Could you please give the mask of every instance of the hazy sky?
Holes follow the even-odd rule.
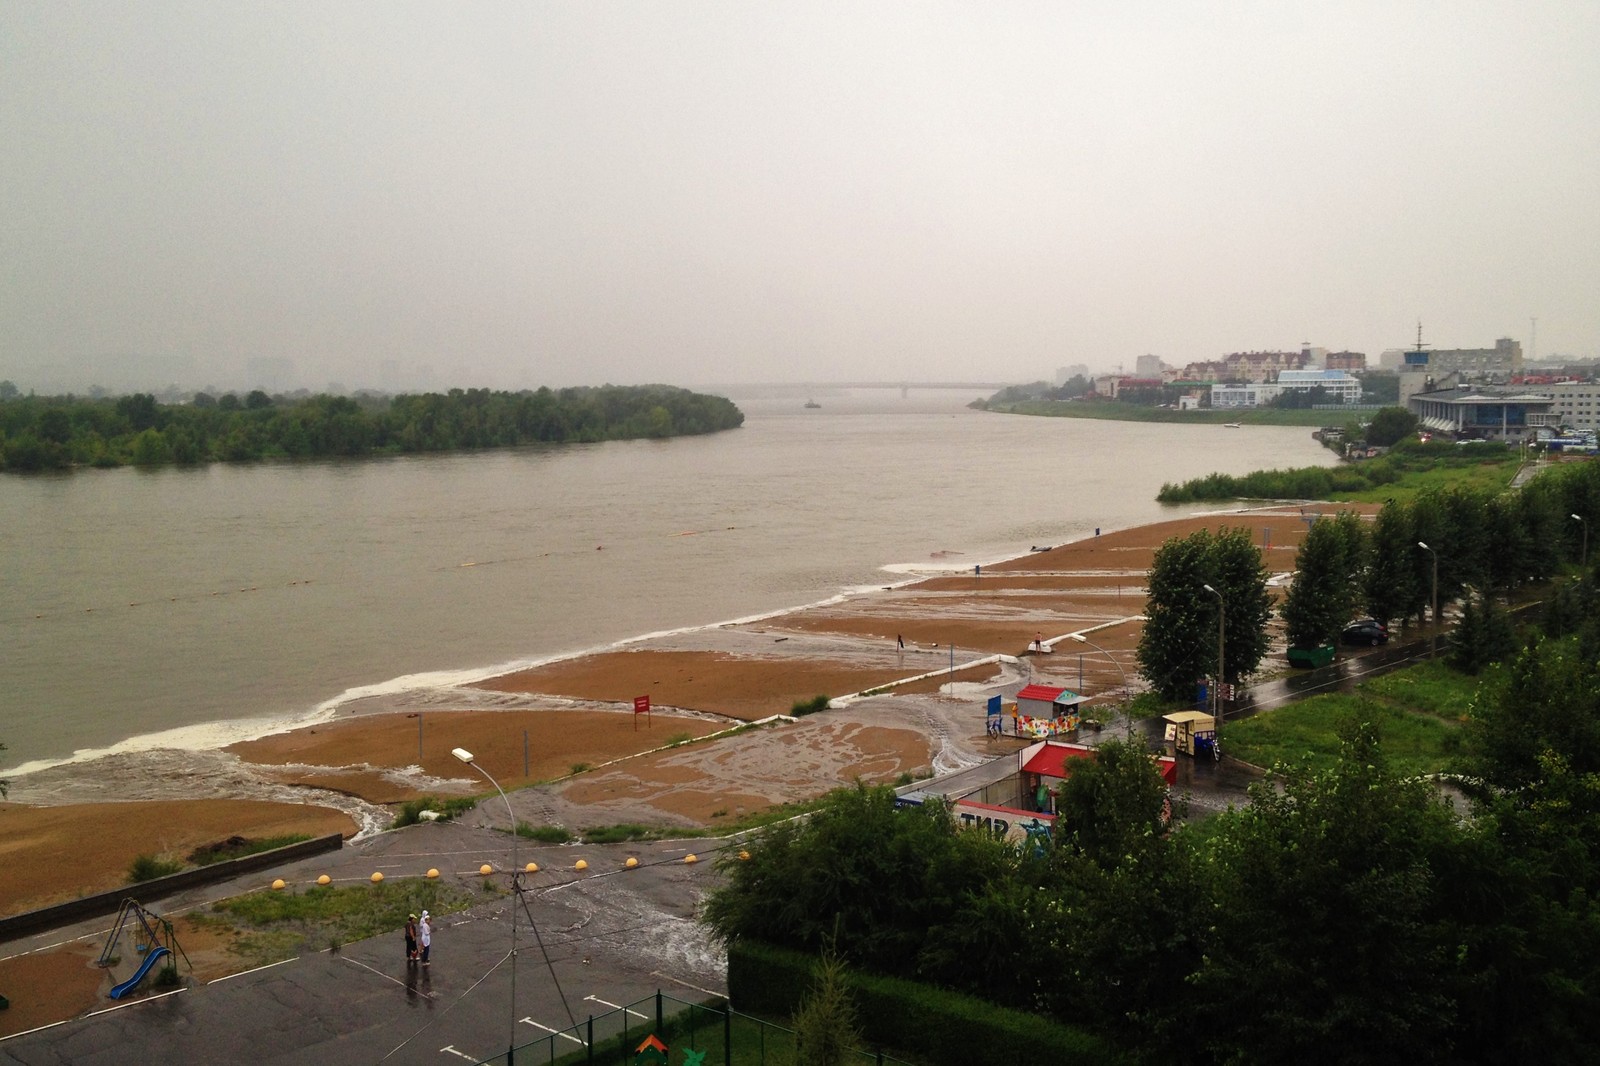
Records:
[[[1600,12],[1594,2],[1331,2],[781,3],[217,3],[0,0],[0,374],[26,387],[244,384],[249,359],[291,359],[294,385],[402,385],[495,385],[661,382],[685,384],[882,379],[1033,380],[1068,362],[1110,368],[1153,352],[1176,364],[1237,350],[1318,345],[1377,353],[1410,342],[1418,317],[1436,347],[1478,347],[1537,328],[1537,353],[1600,354]]]

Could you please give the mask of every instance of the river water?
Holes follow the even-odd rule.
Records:
[[[1333,462],[1305,428],[1174,426],[994,415],[965,409],[975,394],[957,390],[839,390],[816,394],[821,409],[804,409],[805,391],[730,392],[748,416],[743,428],[714,436],[348,462],[272,463],[145,471],[129,469],[0,479],[0,739],[10,774],[109,751],[209,747],[330,714],[352,698],[467,680],[656,632],[778,611],[943,569],[964,568],[1089,535],[1199,510],[1156,505],[1159,484],[1205,474]]]

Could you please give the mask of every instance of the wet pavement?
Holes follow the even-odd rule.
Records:
[[[515,1009],[510,999],[513,898],[505,894],[439,921],[431,967],[407,967],[399,932],[315,953],[159,996],[154,994],[108,1010],[0,1041],[0,1064],[195,1062],[456,1064],[503,1055],[508,1041],[529,1042],[657,991],[694,1000],[725,994],[725,958],[693,917],[716,876],[713,860],[723,841],[700,839],[623,845],[542,847],[521,843],[517,860],[539,862],[519,928]],[[335,853],[146,903],[171,918],[225,897],[260,888],[277,876],[303,888],[325,871],[337,882],[421,875],[431,865],[462,885],[478,885],[480,863],[509,868],[509,835],[457,824],[438,823],[375,836]],[[0,945],[5,957],[81,939],[99,944],[110,931],[108,918]],[[537,925],[549,963],[532,936],[528,914]],[[583,875],[572,868],[581,857],[591,866]],[[637,869],[624,867],[628,856],[639,858]],[[704,861],[684,863],[691,851]]]

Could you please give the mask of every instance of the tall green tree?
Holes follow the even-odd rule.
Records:
[[[1366,429],[1366,439],[1369,444],[1382,447],[1392,446],[1415,432],[1418,424],[1417,418],[1406,409],[1398,407],[1384,407],[1376,412]]]
[[[1453,1012],[1446,982],[1452,971],[1448,942],[1436,925],[1434,855],[1448,851],[1456,839],[1455,820],[1426,782],[1402,779],[1387,769],[1372,727],[1345,726],[1341,757],[1332,768],[1319,772],[1291,768],[1280,786],[1267,782],[1252,787],[1250,806],[1222,816],[1214,831],[1211,939],[1190,984],[1193,994],[1185,1009],[1195,1040],[1218,1062],[1261,1063],[1293,1062],[1404,1063],[1447,1060]]]
[[[1265,566],[1247,528],[1225,528],[1215,533],[1204,529],[1183,538],[1172,538],[1157,550],[1147,583],[1146,617],[1138,650],[1142,673],[1162,699],[1181,699],[1191,697],[1199,680],[1217,673],[1217,640],[1220,610],[1224,649],[1223,677],[1232,683],[1256,670],[1267,649],[1266,627],[1272,608]],[[1205,591],[1206,584],[1216,590],[1221,599]]]
[[[1142,745],[1111,739],[1097,748],[1093,759],[1080,761],[1058,791],[1056,829],[1058,845],[1070,847],[1103,866],[1114,866],[1156,838],[1163,830],[1163,811],[1168,799],[1168,789],[1156,765]]]
[[[1297,553],[1295,576],[1280,610],[1291,646],[1311,647],[1335,641],[1353,613],[1362,562],[1364,533],[1357,518],[1353,524],[1347,519],[1322,517],[1313,522]]]

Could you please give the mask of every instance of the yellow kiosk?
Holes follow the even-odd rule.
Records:
[[[1174,744],[1176,751],[1193,756],[1198,752],[1210,754],[1215,752],[1216,732],[1215,720],[1212,715],[1198,711],[1185,711],[1164,715],[1166,724],[1165,739]]]

